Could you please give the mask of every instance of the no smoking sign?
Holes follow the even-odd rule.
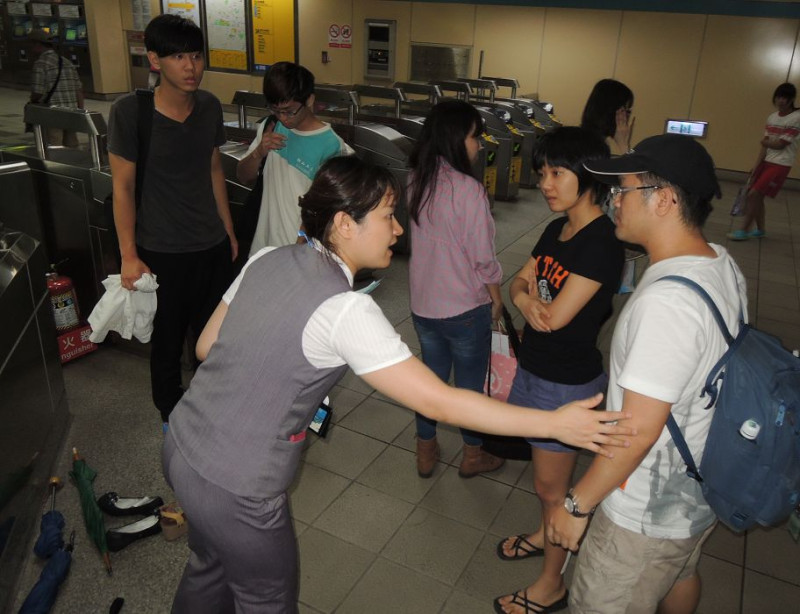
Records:
[[[340,48],[351,48],[352,44],[352,27],[348,24],[339,25],[337,24],[330,24],[328,32],[329,47]]]

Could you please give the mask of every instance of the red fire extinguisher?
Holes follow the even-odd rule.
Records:
[[[51,265],[51,272],[46,274],[48,290],[57,331],[63,332],[79,326],[80,316],[78,303],[72,279],[57,272],[55,265]]]

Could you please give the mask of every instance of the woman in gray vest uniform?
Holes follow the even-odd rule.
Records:
[[[351,156],[326,161],[300,204],[308,244],[264,249],[252,258],[211,317],[197,345],[198,357],[204,361],[172,415],[163,450],[163,469],[189,519],[190,557],[174,600],[173,613],[289,613],[297,611],[297,548],[285,493],[295,476],[307,429],[320,403],[349,367],[373,388],[426,416],[482,432],[554,438],[609,456],[606,446],[626,443],[612,436],[630,434],[630,429],[606,423],[621,418],[619,413],[592,411],[601,395],[548,412],[510,406],[474,392],[448,386],[411,353],[370,296],[352,292],[353,276],[362,268],[382,269],[391,264],[391,247],[403,231],[393,214],[400,187],[387,169],[374,167]]]

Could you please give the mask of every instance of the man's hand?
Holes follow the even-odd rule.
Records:
[[[551,515],[547,528],[547,539],[553,544],[572,551],[577,552],[581,540],[587,528],[589,517],[581,518],[577,518],[568,513],[565,508],[561,507],[555,510]]]
[[[620,151],[627,152],[630,148],[631,140],[635,118],[631,115],[629,110],[624,107],[620,107],[616,112],[615,119],[615,132],[613,138],[617,145]]]
[[[148,266],[141,260],[137,257],[133,258],[122,258],[121,275],[121,286],[134,292],[136,289],[134,285],[137,280],[145,273],[149,273],[151,272]]]
[[[265,128],[260,142],[257,149],[260,156],[262,158],[268,155],[270,151],[285,148],[286,138],[285,136],[274,132],[274,123]]]
[[[239,246],[238,241],[233,230],[227,232],[228,237],[231,245],[231,261],[233,262],[237,259],[239,251]]]

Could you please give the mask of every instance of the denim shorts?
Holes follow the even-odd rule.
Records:
[[[508,403],[515,405],[543,410],[552,411],[569,402],[590,397],[599,392],[605,392],[608,384],[608,376],[604,373],[584,384],[574,385],[556,383],[541,378],[520,367],[516,373],[508,399]],[[533,438],[527,440],[533,447],[556,452],[571,452],[579,450],[574,447],[565,445],[554,439]]]

